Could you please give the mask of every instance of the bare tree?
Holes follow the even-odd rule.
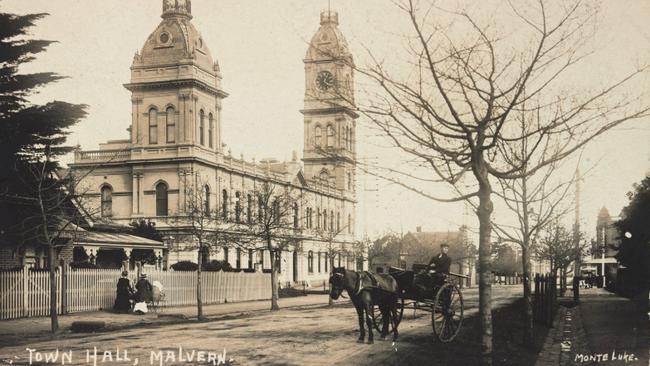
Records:
[[[576,233],[567,229],[556,221],[542,232],[539,242],[535,249],[535,253],[538,258],[550,261],[552,273],[557,276],[559,271],[559,276],[561,280],[561,293],[563,294],[566,290],[566,280],[567,276],[570,272],[569,267],[576,259],[581,257],[586,254],[589,247],[583,239],[583,235],[579,233],[578,243],[580,244],[576,246]]]
[[[336,227],[333,225],[328,225],[326,221],[322,227],[319,223],[316,233],[317,237],[325,243],[326,249],[326,260],[328,263],[328,268],[330,276],[332,275],[335,261],[333,260],[336,256],[340,257],[348,252],[348,249],[345,242],[339,240],[341,234],[348,230],[348,226],[346,225],[342,227]],[[331,307],[333,305],[333,301],[331,297],[328,297],[328,303]]]
[[[56,282],[56,272],[59,265],[58,259],[59,253],[63,248],[84,235],[84,230],[80,228],[95,215],[94,211],[82,204],[85,192],[80,192],[79,186],[85,176],[73,175],[69,170],[53,169],[56,165],[50,146],[46,144],[40,153],[32,155],[31,164],[25,165],[27,180],[24,191],[22,195],[13,197],[22,207],[19,222],[9,230],[19,233],[19,242],[23,245],[38,243],[48,250],[50,291],[50,309],[51,329],[52,333],[57,333],[59,326],[58,321],[57,304],[58,296]],[[7,203],[8,197],[2,194],[0,201]]]
[[[196,289],[197,309],[197,316],[198,320],[203,320],[202,285],[201,277],[202,271],[202,266],[206,252],[210,250],[215,239],[219,237],[218,232],[221,221],[216,210],[212,208],[210,198],[210,188],[200,178],[196,173],[185,194],[185,215],[178,216],[179,230],[188,234],[191,238],[192,242],[188,247],[197,250],[197,285]]]
[[[585,61],[584,47],[597,9],[580,0],[548,6],[546,1],[536,0],[532,4],[510,3],[509,26],[517,26],[516,39],[510,39],[464,10],[454,12],[436,8],[432,1],[401,0],[396,3],[409,20],[413,33],[404,38],[409,59],[405,61],[407,72],[393,73],[387,63],[374,57],[372,66],[355,69],[369,82],[367,103],[357,102],[358,110],[395,146],[411,158],[399,168],[373,167],[376,174],[433,200],[444,202],[475,201],[479,227],[479,306],[483,363],[491,364],[492,336],[490,266],[493,202],[493,179],[514,180],[531,175],[567,157],[595,138],[623,122],[648,116],[649,107],[638,98],[621,95],[620,90],[648,70],[646,65],[597,90],[586,91],[562,85],[562,78]],[[523,136],[515,115],[519,113],[533,113],[540,116]],[[438,182],[448,184],[454,193],[445,197],[432,193],[427,188],[436,187]],[[446,29],[432,18],[438,12],[454,21]],[[518,145],[524,138],[530,141],[530,149],[522,155]],[[460,184],[466,176],[471,178],[470,185]],[[406,168],[409,162],[415,169]]]
[[[241,221],[241,227],[229,241],[233,245],[238,245],[250,248],[268,250],[270,255],[272,296],[271,301],[271,310],[279,310],[278,300],[279,296],[279,269],[282,252],[290,248],[297,250],[301,242],[300,237],[296,235],[300,228],[300,211],[302,196],[291,191],[289,187],[264,181],[255,191],[257,202],[257,210],[256,219],[246,220]]]

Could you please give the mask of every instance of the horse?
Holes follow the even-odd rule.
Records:
[[[334,268],[329,280],[331,285],[330,296],[332,299],[337,300],[343,291],[346,290],[357,311],[360,333],[357,343],[364,343],[365,334],[364,325],[364,311],[368,332],[368,344],[374,343],[372,310],[373,304],[376,304],[381,312],[383,321],[381,335],[381,339],[386,339],[389,319],[393,328],[393,341],[398,340],[397,308],[398,284],[392,276],[383,274],[371,274],[367,272],[356,272],[339,267]]]

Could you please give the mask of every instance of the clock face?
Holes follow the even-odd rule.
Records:
[[[316,84],[319,90],[325,91],[333,87],[334,87],[336,81],[334,77],[330,72],[326,71],[322,71],[318,73],[316,80]]]

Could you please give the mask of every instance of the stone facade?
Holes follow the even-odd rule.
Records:
[[[132,93],[132,119],[129,139],[106,142],[96,151],[78,151],[71,167],[76,174],[87,174],[81,185],[85,193],[84,205],[102,221],[124,225],[141,218],[154,221],[165,238],[167,264],[185,260],[196,262],[199,254],[181,222],[188,214],[192,192],[205,192],[203,205],[223,217],[222,223],[216,223],[206,230],[221,230],[235,222],[253,220],[257,211],[255,199],[261,186],[267,183],[301,198],[297,212],[297,226],[293,233],[301,244],[281,253],[281,282],[312,281],[319,283],[328,278],[325,260],[329,240],[323,239],[335,233],[335,248],[353,248],[355,241],[355,124],[352,58],[344,38],[338,28],[338,15],[334,12],[321,13],[321,24],[310,45],[305,60],[305,105],[303,110],[305,131],[304,166],[295,154],[291,161],[281,162],[275,160],[247,161],[222,150],[221,101],[229,95],[221,87],[221,71],[192,22],[190,0],[173,2],[163,1],[162,21],[147,39],[141,51],[135,54],[131,68],[131,81],[124,86]],[[215,250],[208,254],[210,259],[227,260],[233,267],[248,268],[257,264],[269,269],[270,252],[238,248]],[[351,254],[335,260],[354,267],[362,253]]]

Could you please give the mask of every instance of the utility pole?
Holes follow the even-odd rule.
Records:
[[[575,215],[575,220],[573,228],[575,251],[574,266],[573,289],[573,298],[575,303],[579,302],[579,283],[581,275],[580,232],[580,207],[581,179],[579,166],[576,170],[575,185],[576,190]]]

